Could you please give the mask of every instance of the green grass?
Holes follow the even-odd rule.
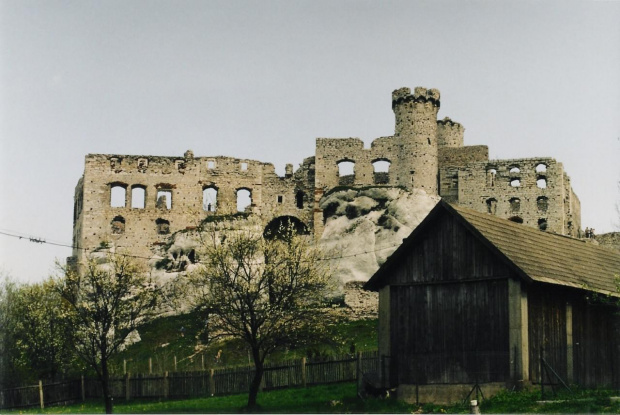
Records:
[[[130,346],[114,358],[112,364],[113,374],[118,375],[123,373],[123,360],[127,359],[127,370],[133,373],[148,373],[148,358],[152,357],[154,371],[173,371],[173,357],[177,356],[178,370],[198,370],[201,365],[201,355],[196,355],[193,365],[187,357],[196,354],[196,345],[202,340],[201,332],[203,319],[196,312],[182,315],[159,318],[139,328],[141,341]],[[300,358],[311,354],[315,356],[318,354],[330,356],[348,353],[354,343],[356,351],[377,350],[377,319],[368,320],[350,321],[342,322],[331,328],[328,342],[295,349],[281,350],[270,356],[269,361],[277,361]],[[207,369],[213,367],[215,355],[222,349],[220,366],[248,365],[248,348],[238,340],[229,340],[204,347],[205,365]]]
[[[427,404],[421,405],[407,404],[391,398],[384,399],[374,398],[361,399],[357,396],[355,383],[344,383],[303,388],[294,388],[258,393],[259,413],[434,413],[438,414],[453,413],[469,413],[468,405],[461,403],[453,405],[441,405]],[[578,390],[571,394],[563,393],[552,399],[561,402],[553,403],[540,403],[540,389],[532,389],[519,392],[504,391],[493,397],[482,401],[480,409],[483,414],[488,413],[620,413],[620,403],[610,403],[609,397],[618,395],[618,391],[604,390]],[[114,413],[235,413],[244,412],[247,401],[247,393],[229,396],[190,399],[184,400],[137,400],[127,402],[121,399],[114,402]],[[102,413],[104,408],[101,400],[90,400],[86,402],[73,405],[48,407],[43,410],[33,409],[6,413]]]
[[[356,383],[343,383],[345,384],[324,385],[305,388],[294,388],[274,391],[262,392],[258,394],[259,413],[411,413],[420,409],[417,405],[410,405],[391,399],[377,399],[371,398],[362,400],[356,396]],[[152,401],[134,401],[126,402],[122,400],[114,401],[114,413],[237,413],[245,411],[244,407],[247,403],[247,394],[217,397],[182,400]],[[21,413],[50,413],[54,414],[71,413],[100,413],[104,412],[103,402],[90,400],[86,402],[73,405],[48,407],[43,410],[37,409],[25,410]]]
[[[619,391],[607,390],[588,390],[576,389],[571,393],[564,391],[558,392],[557,396],[550,395],[545,397],[546,403],[541,403],[541,397],[540,388],[515,392],[503,391],[491,398],[482,402],[480,408],[482,413],[620,413],[620,402],[610,403],[609,396],[620,396]]]

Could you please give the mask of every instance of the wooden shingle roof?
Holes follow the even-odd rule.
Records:
[[[432,221],[437,218],[441,210],[460,218],[465,227],[475,234],[488,246],[499,255],[526,280],[566,286],[613,295],[620,296],[616,282],[620,275],[620,252],[594,245],[581,240],[542,231],[491,215],[440,201],[425,220],[421,223],[368,282],[365,287],[369,289],[376,289],[382,285],[380,281],[387,268],[395,265],[399,257],[406,254],[408,246],[414,242],[420,227],[427,227],[432,233]]]

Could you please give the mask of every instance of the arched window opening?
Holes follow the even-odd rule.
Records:
[[[209,212],[215,212],[217,208],[217,189],[214,187],[207,187],[203,189],[203,210]]]
[[[344,160],[337,163],[339,172],[339,185],[353,185],[355,181],[355,162],[348,160]]]
[[[490,198],[486,200],[487,210],[488,213],[495,215],[497,210],[497,200],[494,198]]]
[[[537,198],[537,206],[538,210],[542,212],[546,212],[548,208],[548,198],[544,196],[541,196]]]
[[[493,168],[487,170],[487,185],[490,187],[494,187],[497,170]]]
[[[211,170],[215,169],[216,163],[215,165],[215,160],[208,160],[207,163],[207,169]]]
[[[240,169],[243,171],[247,171],[248,167],[248,163],[246,162],[241,162],[240,165]]]
[[[114,234],[121,234],[125,233],[125,219],[121,216],[117,216],[112,219],[111,224],[111,233]]]
[[[520,168],[517,166],[512,166],[509,171],[510,174],[519,174],[520,172]]]
[[[138,209],[145,209],[145,203],[146,191],[145,187],[138,185],[132,187],[131,202],[131,207]]]
[[[547,186],[547,181],[545,177],[541,176],[539,176],[536,183],[538,188],[545,189]]]
[[[302,209],[304,206],[305,193],[303,191],[299,190],[296,193],[295,198],[296,202],[296,206],[298,209]]]
[[[308,228],[302,221],[295,217],[291,216],[281,216],[275,218],[268,223],[264,230],[263,237],[266,239],[289,239],[294,235],[305,235],[309,234]]]
[[[172,206],[172,190],[162,189],[158,190],[156,198],[156,207],[158,208],[170,210]]]
[[[391,163],[387,160],[378,160],[373,162],[374,174],[374,184],[389,184],[389,170]]]
[[[251,195],[251,191],[248,189],[238,189],[237,192],[237,210],[238,212],[242,212],[246,211],[247,208],[251,206],[252,202]]]
[[[535,169],[536,173],[545,173],[547,170],[547,165],[543,163],[541,163],[537,165]]]
[[[126,207],[126,186],[121,184],[112,184],[110,191],[110,207]]]
[[[512,198],[509,200],[510,208],[511,212],[519,212],[520,210],[520,199],[518,198]]]
[[[514,217],[510,217],[509,220],[514,222],[517,223],[521,224],[523,223],[523,219],[521,217],[517,216],[512,216]]]
[[[548,226],[547,221],[545,218],[542,218],[538,220],[538,226],[541,231],[546,231]]]
[[[516,178],[518,179],[512,179],[510,182],[510,186],[513,187],[520,187],[521,185],[520,179]]]
[[[162,219],[160,218],[155,221],[157,233],[161,235],[168,234],[170,233],[170,224],[168,220]]]

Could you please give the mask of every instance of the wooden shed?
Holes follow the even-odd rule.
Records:
[[[477,383],[489,394],[501,387],[511,387],[541,382],[541,368],[546,383],[551,369],[564,381],[589,387],[608,386],[620,387],[620,322],[615,305],[619,296],[617,280],[620,275],[620,253],[580,240],[541,231],[487,214],[448,204],[441,201],[365,285],[366,289],[379,292],[379,351],[383,359],[381,378],[385,387],[398,387],[399,397],[406,400],[443,402],[464,399]]]

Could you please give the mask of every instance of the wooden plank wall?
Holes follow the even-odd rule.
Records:
[[[618,317],[612,308],[590,303],[584,299],[580,301],[575,301],[573,307],[573,339],[574,375],[575,382],[584,387],[598,387],[605,386],[618,387],[619,379],[618,366],[620,358],[618,352],[617,321]]]
[[[542,355],[555,372],[565,380],[567,379],[567,358],[566,305],[568,299],[564,290],[548,284],[538,284],[528,287],[528,328],[530,359],[530,380],[538,384],[541,378],[540,369],[540,359]]]
[[[390,363],[391,373],[397,373],[396,382],[406,384],[462,383],[505,381],[509,375],[508,326],[508,293],[507,280],[475,281],[447,284],[398,286],[391,287],[391,340],[392,348]]]

